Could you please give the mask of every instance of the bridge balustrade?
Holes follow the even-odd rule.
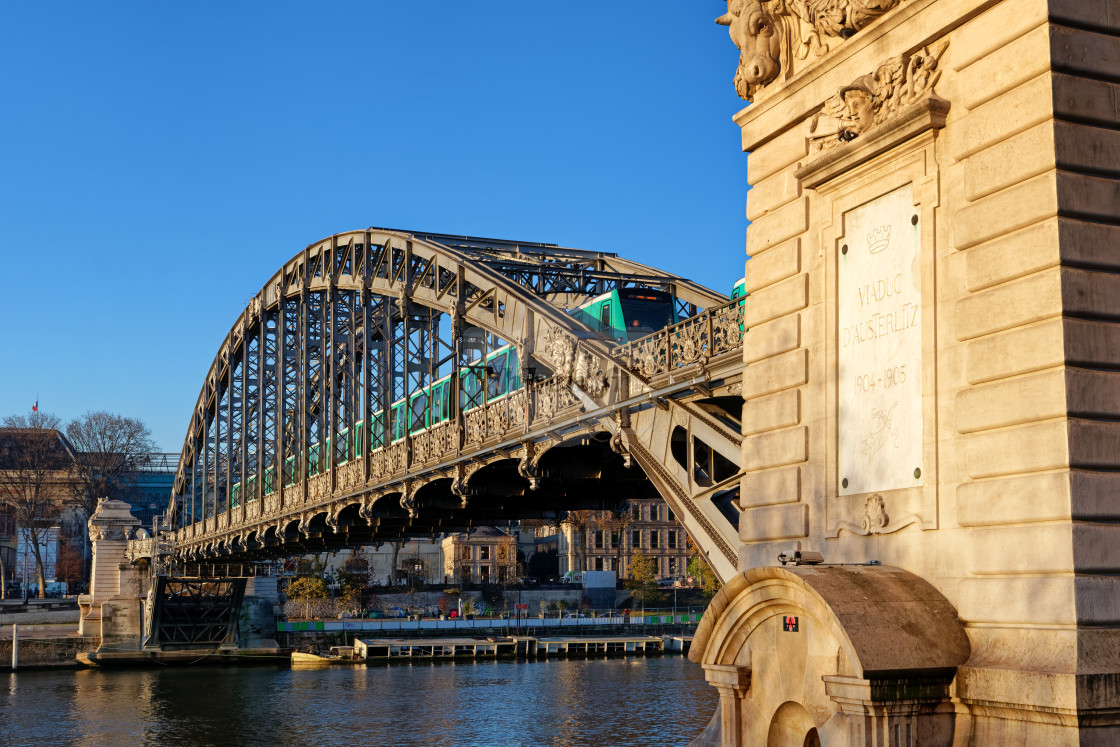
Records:
[[[647,336],[622,345],[614,353],[616,359],[623,361],[640,377],[648,382],[679,369],[696,364],[702,364],[713,358],[741,350],[744,309],[741,298],[711,309]]]

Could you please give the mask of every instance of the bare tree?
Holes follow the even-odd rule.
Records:
[[[149,428],[140,420],[102,411],[90,411],[66,425],[66,435],[79,455],[71,503],[82,513],[84,520],[88,520],[96,508],[98,500],[102,498],[118,499],[133,483],[133,476],[137,470],[147,464],[155,447]]]
[[[398,585],[399,555],[407,540],[402,539],[389,542],[392,552],[389,579],[389,585],[394,586]]]
[[[60,419],[47,413],[35,412],[30,416],[11,415],[5,418],[0,435],[0,501],[11,513],[27,541],[36,563],[39,598],[45,597],[46,591],[42,547],[50,528],[59,523],[63,502],[71,489],[75,458],[73,450],[59,431]]]

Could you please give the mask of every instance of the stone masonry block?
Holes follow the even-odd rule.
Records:
[[[961,71],[957,86],[961,93],[960,102],[966,109],[973,109],[1043,73],[1050,68],[1050,27],[1044,23],[1008,43],[997,47],[989,54]]]
[[[808,154],[808,143],[804,133],[799,127],[794,127],[778,135],[750,152],[748,162],[748,181],[751,185],[758,184],[772,175],[784,170]]]
[[[803,504],[791,504],[751,509],[743,512],[740,521],[740,539],[745,542],[800,538],[808,535],[808,507]]]
[[[753,293],[746,300],[744,313],[746,326],[752,328],[757,325],[763,324],[776,318],[790,315],[808,306],[809,280],[808,274],[801,274]]]
[[[1032,474],[963,484],[957,488],[958,519],[961,525],[974,527],[1035,522],[1065,521],[1071,518],[1082,521],[1115,521],[1120,515],[1120,502],[1115,499],[1120,493],[1120,473],[1083,470],[1076,469]]]
[[[745,367],[742,374],[743,396],[747,400],[805,384],[808,379],[808,350],[800,349]]]
[[[1053,73],[1048,71],[970,111],[952,131],[952,150],[954,158],[961,160],[984,148],[1003,141],[1038,124],[1051,120],[1054,116],[1052,103]]]
[[[972,387],[958,392],[955,405],[956,427],[961,434],[1060,417],[1066,413],[1066,394],[1067,372],[1062,367],[1051,370],[989,384]]]
[[[1120,31],[1120,0],[1049,0],[1051,19],[1066,21],[1078,26],[1092,27],[1108,31]]]
[[[1120,125],[1120,85],[1112,82],[1056,73],[1052,73],[1053,81],[1053,107],[1055,117],[1070,119],[1108,126]]]
[[[1059,228],[1059,219],[1053,218],[970,248],[965,254],[965,283],[968,290],[974,292],[1027,275],[1060,264],[1061,234]]]
[[[977,578],[962,581],[959,611],[962,619],[968,622],[1047,624],[1115,625],[1120,622],[1120,578],[1112,576],[1078,576],[1063,575]]]
[[[776,245],[805,232],[808,227],[808,200],[802,197],[760,218],[749,226],[747,232],[747,255],[754,256]]]
[[[972,20],[954,33],[951,42],[954,52],[951,62],[954,70],[962,70],[984,57],[1000,49],[1047,22],[1049,10],[1049,0],[1017,0],[1010,2],[1001,2]]]
[[[749,364],[755,364],[759,361],[779,355],[798,348],[800,344],[800,317],[795,314],[775,320],[766,324],[747,329],[744,336],[744,361]],[[744,373],[744,395],[747,391],[746,378],[751,371],[748,367]]]
[[[1071,472],[1059,471],[960,484],[956,490],[958,522],[963,526],[970,527],[996,526],[994,525],[1068,520],[1071,515]]]
[[[1078,365],[1114,368],[1120,367],[1120,324],[1066,318],[1064,323],[1066,358],[1069,363]]]
[[[1064,361],[1064,327],[1062,318],[1055,318],[1042,323],[1010,330],[971,341],[967,344],[965,353],[967,381],[971,384],[978,384],[988,381],[1031,372],[1061,365]]]
[[[956,407],[958,432],[966,433],[1070,415],[1085,418],[1120,418],[1120,397],[1115,396],[1120,389],[1120,372],[1103,371],[1066,367],[970,388],[957,393]]]
[[[744,508],[750,508],[799,502],[801,495],[801,466],[790,466],[781,468],[748,473],[743,476],[740,483],[740,505]]]
[[[1048,120],[1003,141],[992,145],[964,160],[964,196],[971,202],[1044,173],[1055,166],[1055,122]]]
[[[1120,422],[1082,419],[1072,419],[1068,421],[1070,462],[1071,466],[1092,469],[1114,469],[1120,466]]]
[[[968,436],[962,443],[968,475],[974,479],[1005,476],[1040,471],[1067,468],[1070,463],[1070,447],[1067,427],[1064,421],[1058,420]]]
[[[954,222],[954,236],[956,248],[961,250],[998,237],[1054,216],[1058,214],[1058,177],[1056,172],[1051,171],[957,210]]]
[[[800,422],[800,390],[792,389],[765,397],[750,399],[745,402],[743,408],[742,432],[746,436],[795,425]]]
[[[795,238],[771,248],[759,255],[752,257],[746,264],[746,290],[751,293],[791,277],[801,270],[801,238]]]
[[[794,177],[792,171],[788,169],[784,169],[755,184],[747,193],[747,206],[746,213],[748,220],[753,221],[764,215],[801,196],[801,185],[799,180]]]
[[[808,427],[800,426],[783,430],[769,432],[744,438],[742,445],[742,470],[749,471],[764,469],[803,462],[808,459]]]
[[[954,317],[957,339],[965,340],[1063,315],[1062,276],[1057,269],[1042,272],[963,298],[955,304]]]
[[[1086,30],[1054,25],[1051,29],[1051,51],[1053,67],[1068,72],[1075,72],[1095,77],[1116,78],[1116,71],[1120,69],[1120,37],[1106,33],[1099,33]]]

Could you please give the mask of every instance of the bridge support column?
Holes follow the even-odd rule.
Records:
[[[745,322],[738,570],[751,573],[799,550],[818,553],[829,563],[883,562],[926,580],[950,601],[969,636],[971,656],[954,671],[952,705],[967,715],[973,744],[1083,745],[1120,743],[1120,410],[1120,228],[1120,116],[1113,105],[1120,32],[1114,3],[1067,0],[851,0],[835,15],[820,9],[841,4],[734,0],[723,19],[742,52],[737,88],[754,102],[735,116],[749,160]],[[891,688],[864,673],[862,689],[823,679],[805,706],[825,737],[820,715],[878,714],[879,695]],[[766,703],[756,714],[744,706],[744,730],[771,720],[783,702],[759,699],[769,689],[761,660],[776,657],[780,668],[798,667],[793,635],[777,629],[778,647],[751,641],[751,703]],[[898,671],[915,672],[923,646],[897,660]],[[815,678],[845,676],[817,668]]]
[[[142,622],[140,597],[141,579],[126,558],[128,539],[140,525],[140,521],[131,515],[129,505],[121,501],[101,499],[88,524],[92,550],[90,592],[78,598],[80,612],[79,635],[100,637],[103,644],[107,639],[140,638]]]

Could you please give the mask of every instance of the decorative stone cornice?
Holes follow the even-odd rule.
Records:
[[[854,140],[873,128],[898,117],[901,113],[921,100],[934,95],[934,87],[940,78],[939,62],[948,46],[947,41],[932,49],[928,47],[916,53],[900,55],[879,65],[873,73],[861,76],[829,98],[809,121],[808,136],[811,151],[817,152],[838,147]]]

